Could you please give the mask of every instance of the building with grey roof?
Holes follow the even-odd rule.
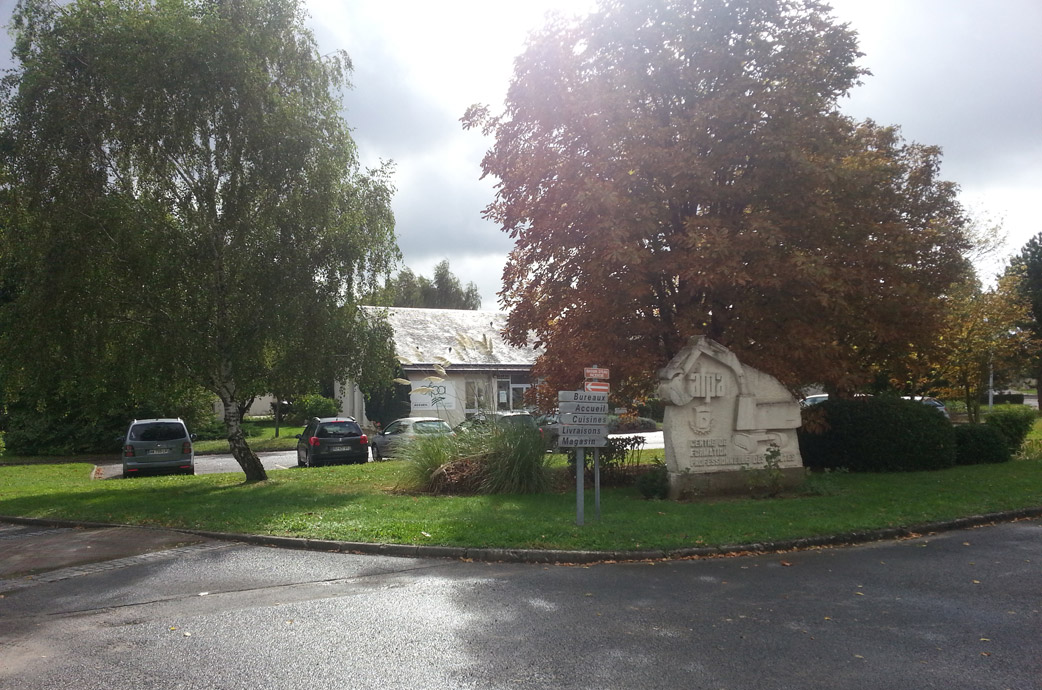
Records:
[[[505,341],[502,334],[506,324],[506,314],[499,311],[363,307],[384,314],[393,331],[395,352],[413,391],[410,397],[412,416],[440,417],[454,426],[476,412],[523,409],[525,394],[532,384],[531,370],[539,351],[530,345],[516,348]],[[348,383],[337,387],[337,397],[341,400],[343,413],[365,420],[363,398],[355,385]]]

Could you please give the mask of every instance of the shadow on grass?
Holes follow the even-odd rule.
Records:
[[[190,477],[170,476],[143,477],[126,480],[99,482],[78,479],[64,481],[62,487],[53,486],[47,491],[32,491],[20,496],[0,490],[0,515],[79,520],[93,522],[241,532],[257,531],[278,533],[307,527],[309,516],[338,511],[356,501],[372,500],[373,495],[335,482],[312,480],[271,479],[266,482],[246,483],[240,475],[214,475]]]

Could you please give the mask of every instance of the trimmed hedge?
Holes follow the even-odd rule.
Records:
[[[1000,463],[1009,461],[1012,457],[1005,438],[995,427],[982,424],[968,424],[954,426],[956,445],[956,464],[961,465]]]
[[[610,433],[614,434],[619,433],[634,433],[656,431],[658,426],[655,420],[646,417],[616,416],[611,415],[607,419],[607,425]]]
[[[1034,408],[1022,405],[1001,405],[993,408],[983,419],[986,424],[998,430],[1006,440],[1010,453],[1015,454],[1019,451],[1038,416],[1038,411]]]
[[[994,405],[1004,405],[1008,404],[1017,405],[1023,405],[1025,398],[1024,394],[1016,393],[997,393],[992,395],[991,403]],[[984,404],[989,403],[989,396],[985,393],[980,396],[979,403]]]
[[[949,421],[930,407],[917,402],[890,397],[865,397],[852,399],[831,399],[803,410],[804,424],[799,431],[800,450],[805,465],[813,469],[844,469],[861,472],[917,471],[942,469],[953,466],[956,460],[955,434]]]

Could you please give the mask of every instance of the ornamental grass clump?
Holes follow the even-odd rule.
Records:
[[[489,434],[489,453],[485,456],[484,471],[481,487],[482,493],[505,494],[541,493],[547,490],[550,484],[545,443],[539,431],[524,426],[493,426]]]
[[[403,490],[439,494],[520,494],[545,492],[551,485],[543,439],[537,431],[523,427],[494,425],[488,427],[474,428],[451,437],[420,438],[403,447],[399,453],[404,463],[399,485]]]

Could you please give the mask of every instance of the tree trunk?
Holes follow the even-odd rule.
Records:
[[[248,445],[242,429],[238,404],[233,400],[223,400],[224,418],[228,434],[228,441],[233,456],[245,473],[247,482],[265,481],[267,477],[265,469],[257,456]]]

